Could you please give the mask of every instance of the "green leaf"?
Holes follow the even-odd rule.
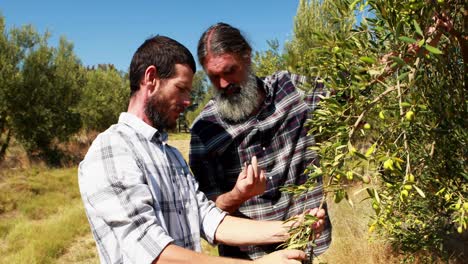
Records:
[[[370,148],[366,151],[365,155],[366,157],[370,157],[374,151],[376,146],[376,143],[372,144]]]
[[[418,42],[418,46],[421,47],[424,45],[425,41],[426,40],[422,39]]]
[[[356,156],[362,159],[367,161],[367,157],[359,152],[357,150],[355,153]]]
[[[413,106],[409,103],[407,102],[403,102],[402,101],[401,106],[406,107],[408,107]]]
[[[429,45],[427,44],[423,46],[430,52],[434,54],[443,54],[443,52],[437,48]]]
[[[350,11],[354,11],[355,7],[360,0],[355,0],[354,2],[350,4],[349,9]]]
[[[342,154],[336,155],[334,159],[334,161],[338,161],[345,155],[343,152]]]
[[[424,193],[420,188],[415,185],[413,185],[413,186],[420,196],[424,198],[426,197]]]
[[[417,33],[422,37],[424,37],[423,33],[419,25],[416,21],[417,20],[413,20],[413,24]]]
[[[381,203],[379,195],[376,189],[374,189],[375,198],[378,204],[380,204]]]
[[[467,181],[468,179],[468,174],[463,172],[461,172],[461,174]]]
[[[404,36],[400,36],[399,39],[400,40],[407,43],[412,44],[416,42],[417,40],[414,39],[409,37]]]
[[[360,60],[366,63],[373,64],[377,61],[373,58],[365,56],[362,57],[360,57]]]
[[[399,57],[397,57],[391,56],[390,59],[396,62],[401,65],[405,65],[406,63],[404,60]]]
[[[400,80],[400,81],[406,78],[409,74],[409,72],[404,72],[406,73],[403,73],[398,76],[398,80]]]

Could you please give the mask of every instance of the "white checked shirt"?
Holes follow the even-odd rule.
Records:
[[[219,209],[198,190],[198,185],[179,151],[166,143],[167,134],[162,134],[132,114],[121,113],[118,124],[112,126],[96,138],[84,159],[80,164],[78,174],[80,190],[85,208],[98,249],[101,263],[151,263],[169,243],[201,252],[200,238],[203,237],[212,243],[216,229],[226,214]]]

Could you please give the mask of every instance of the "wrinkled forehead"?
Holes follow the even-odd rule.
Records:
[[[217,70],[222,71],[223,69],[235,66],[240,67],[244,66],[248,62],[237,54],[230,53],[214,54],[210,53],[205,57],[204,64],[204,68],[207,70]]]

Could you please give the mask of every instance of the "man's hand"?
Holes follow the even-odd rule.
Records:
[[[281,250],[269,254],[265,256],[254,261],[255,264],[265,264],[286,263],[296,263],[300,264],[302,259],[303,261],[306,257],[306,255],[303,251],[297,250]]]
[[[315,237],[311,237],[309,238],[310,240],[315,239],[320,237],[322,231],[324,230],[325,226],[325,219],[326,213],[324,209],[314,208],[296,216],[296,221],[292,222],[292,227],[298,226],[304,222],[305,216],[308,214],[317,217],[317,221],[316,221],[312,224],[312,228],[314,231]]]
[[[324,230],[325,226],[325,219],[326,213],[324,209],[323,209],[313,208],[315,209],[311,209],[308,213],[309,214],[318,218],[318,219],[312,226],[315,232],[315,238],[321,237],[320,236],[322,231]]]
[[[252,159],[251,164],[244,166],[243,170],[239,175],[236,184],[231,192],[241,200],[245,201],[257,195],[263,194],[266,189],[266,182],[265,171],[258,168],[257,158],[254,156]]]

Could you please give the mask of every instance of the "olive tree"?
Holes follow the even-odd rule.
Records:
[[[449,254],[444,241],[466,231],[468,222],[467,128],[466,79],[467,75],[466,2],[454,0],[415,0],[405,1],[387,0],[349,1],[345,0],[323,1],[301,0],[295,20],[294,37],[286,46],[284,57],[287,69],[309,76],[319,76],[332,93],[321,101],[318,108],[308,121],[309,133],[314,135],[317,143],[312,149],[320,155],[320,167],[308,166],[309,180],[302,186],[287,186],[285,190],[297,194],[314,187],[314,178],[324,176],[326,194],[338,202],[349,199],[348,186],[361,184],[371,200],[375,212],[368,231],[380,233],[403,253],[424,252],[428,257],[447,258]],[[291,238],[288,245],[297,246],[301,242]],[[298,233],[311,231],[304,226]]]
[[[49,154],[55,149],[54,140],[59,142],[66,141],[70,135],[76,132],[80,127],[79,113],[76,112],[75,108],[80,97],[80,88],[83,84],[83,74],[80,62],[73,52],[73,45],[62,37],[57,48],[48,46],[47,40],[50,35],[46,32],[43,36],[36,32],[32,26],[23,26],[22,28],[14,29],[10,32],[16,44],[20,49],[20,60],[16,66],[19,68],[19,77],[14,85],[8,89],[5,96],[15,137],[23,144],[30,154]]]
[[[111,125],[117,122],[119,114],[126,110],[128,99],[130,92],[129,84],[124,75],[116,70],[112,65],[101,65],[95,69],[90,69],[86,70],[86,83],[82,89],[82,97],[78,106],[78,109],[81,115],[82,123],[84,129],[88,130],[102,131]]]

